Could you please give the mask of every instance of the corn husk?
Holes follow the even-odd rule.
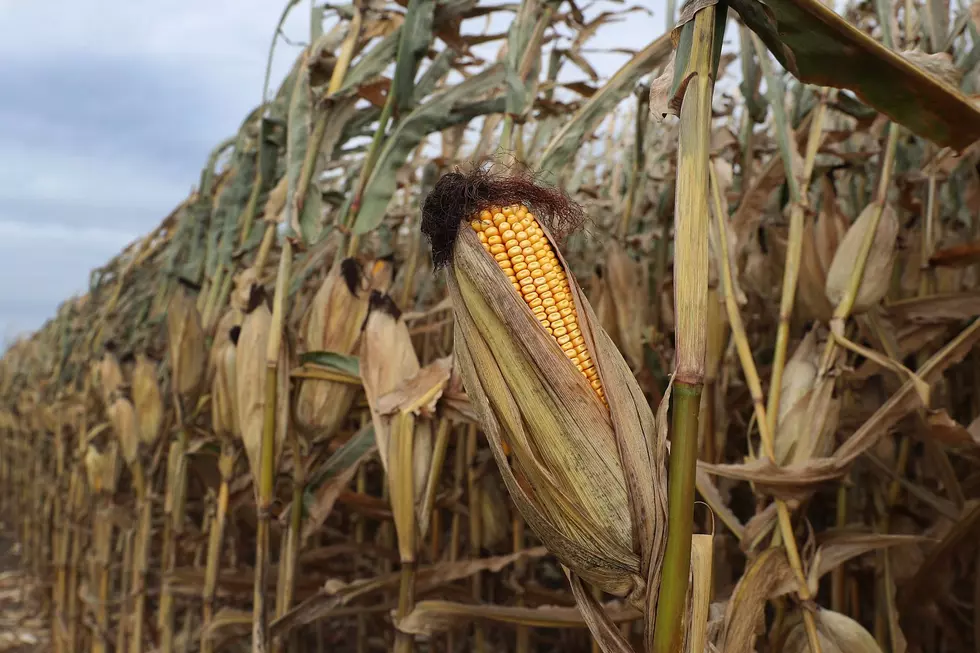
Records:
[[[236,392],[238,399],[238,421],[240,432],[256,485],[261,471],[261,450],[266,401],[267,359],[266,355],[272,322],[271,312],[259,287],[253,287],[253,304],[243,321],[235,351],[236,366]],[[281,454],[289,418],[288,401],[289,366],[286,340],[283,338],[277,368],[277,407],[274,461],[274,469],[278,469],[278,461]]]
[[[370,262],[364,267],[353,258],[335,262],[313,299],[301,322],[298,346],[301,352],[328,351],[348,355],[356,352],[372,291],[386,292],[392,281],[392,265],[387,261],[381,260]],[[349,413],[351,405],[358,392],[356,385],[319,379],[306,379],[301,384],[296,401],[296,417],[299,427],[317,439],[330,438]]]
[[[847,223],[838,208],[832,185],[824,179],[823,186],[823,197],[820,211],[814,220],[808,220],[805,225],[802,245],[797,295],[803,318],[828,321],[834,311],[826,295],[827,274],[837,249],[847,230]]]
[[[881,649],[872,635],[860,624],[845,615],[830,610],[819,608],[815,615],[817,633],[823,653],[881,653]],[[783,648],[788,653],[805,653],[810,650],[804,624],[797,614],[793,620]]]
[[[210,366],[212,425],[216,434],[225,437],[240,435],[238,405],[237,382],[237,344],[241,330],[241,313],[235,309],[230,309],[219,322],[211,352]]]
[[[139,446],[139,428],[134,407],[128,399],[121,397],[117,397],[106,411],[116,437],[120,444],[120,450],[127,465],[132,465],[138,460]]]
[[[507,488],[531,529],[571,571],[612,595],[624,596],[640,590],[644,578],[648,589],[659,584],[659,562],[666,533],[665,445],[656,431],[654,417],[625,360],[604,330],[571,273],[568,277],[581,328],[609,401],[608,411],[581,374],[562,353],[481,246],[475,232],[461,228],[446,274],[455,317],[455,346],[466,391],[483,426]],[[505,441],[514,455],[509,461],[503,450]]]
[[[113,352],[107,350],[103,355],[96,368],[96,372],[100,394],[103,402],[106,407],[110,406],[115,396],[119,394],[125,384],[124,376],[121,367],[117,358]]]
[[[774,444],[776,462],[781,465],[802,464],[815,457],[822,457],[829,454],[834,442],[833,437],[838,425],[841,406],[840,398],[833,397],[833,383],[817,384],[820,358],[824,344],[818,340],[815,330],[811,330],[803,339],[786,365],[782,381],[776,434]]]
[[[97,494],[114,492],[120,471],[117,452],[119,447],[116,442],[111,442],[101,449],[91,444],[87,448],[84,460],[84,466],[90,490]]]
[[[887,204],[881,210],[881,214],[874,239],[851,313],[863,313],[882,300],[890,286],[892,269],[894,263],[896,242],[899,225],[895,210]],[[879,206],[873,203],[865,208],[848,230],[836,252],[827,274],[826,297],[836,307],[846,294],[852,273],[864,240]]]
[[[647,268],[633,260],[618,241],[612,240],[607,247],[606,256],[606,287],[616,318],[616,332],[611,332],[614,342],[621,350],[633,369],[638,370],[643,367],[643,329],[648,322],[645,309],[648,297]]]
[[[200,315],[194,300],[189,297],[183,285],[178,284],[167,310],[167,321],[168,341],[171,360],[173,390],[180,396],[186,399],[193,399],[202,386],[206,370],[207,356],[205,338]]]
[[[419,533],[427,532],[428,516],[423,500],[431,467],[432,453],[432,432],[429,420],[417,417],[413,411],[383,406],[383,398],[416,378],[422,369],[412,343],[408,329],[390,298],[375,292],[371,300],[371,309],[365,323],[360,349],[362,381],[370,409],[380,458],[387,475],[402,559],[415,554],[410,549],[414,536],[412,524],[417,523]],[[411,496],[401,496],[409,481],[407,474],[411,475]],[[402,446],[401,437],[412,437],[411,448]],[[410,460],[404,457],[409,450],[411,454]],[[413,510],[416,515],[405,514]]]
[[[156,367],[144,354],[137,354],[133,370],[132,379],[132,398],[138,421],[138,430],[140,442],[146,445],[153,445],[159,437],[162,425],[164,408],[161,393],[157,380]]]

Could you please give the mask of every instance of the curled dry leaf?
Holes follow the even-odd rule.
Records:
[[[749,653],[754,650],[754,643],[763,625],[763,613],[766,602],[775,595],[783,586],[791,586],[795,581],[795,576],[787,561],[785,549],[781,547],[773,547],[765,550],[749,562],[744,573],[734,589],[726,610],[722,637],[718,649],[727,653]]]

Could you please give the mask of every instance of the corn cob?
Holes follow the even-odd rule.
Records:
[[[494,259],[545,330],[561,348],[566,356],[586,378],[600,399],[606,404],[604,391],[596,369],[579,326],[579,318],[573,302],[568,280],[545,234],[532,213],[523,205],[517,204],[501,208],[492,207],[471,218],[470,225],[477,233],[482,246]]]

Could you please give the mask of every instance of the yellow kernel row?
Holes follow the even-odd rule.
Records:
[[[549,335],[553,337],[564,353],[586,378],[601,400],[606,403],[605,395],[594,364],[578,325],[578,317],[566,275],[543,231],[534,216],[525,206],[516,204],[504,207],[490,207],[471,219],[470,224],[484,248],[494,259]]]

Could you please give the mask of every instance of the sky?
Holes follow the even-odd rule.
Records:
[[[64,299],[87,289],[90,270],[103,264],[133,240],[153,229],[192,189],[211,148],[238,129],[243,118],[259,103],[268,47],[284,0],[106,0],[68,1],[0,0],[0,61],[0,133],[0,338],[3,343],[42,324]],[[637,50],[664,31],[665,18],[660,14],[632,13],[627,21],[604,28],[592,43],[596,47],[631,47]],[[301,42],[308,34],[308,0],[303,0],[283,29],[291,41]],[[273,89],[284,76],[300,48],[280,42],[273,67]],[[599,74],[609,75],[626,59],[621,54],[596,57]],[[661,8],[664,0],[656,0],[645,5]]]

